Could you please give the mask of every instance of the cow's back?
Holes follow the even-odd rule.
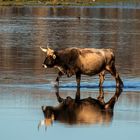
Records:
[[[72,74],[72,75],[78,71],[82,73],[80,74],[90,75],[94,75],[99,73],[105,69],[106,65],[108,65],[109,64],[111,59],[114,58],[114,55],[112,50],[110,49],[105,49],[87,48],[79,48],[74,47],[70,48],[67,48],[59,50],[58,53],[59,59],[57,60],[61,67],[62,66],[64,70],[68,71],[69,70]]]
[[[84,49],[80,49],[79,62],[80,66],[79,66],[81,71],[83,74],[92,75],[99,73],[105,68],[106,62],[106,52],[108,52],[103,49],[86,48],[85,48]]]

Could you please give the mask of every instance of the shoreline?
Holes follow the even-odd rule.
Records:
[[[51,2],[50,1],[46,1],[46,2],[41,1],[37,0],[39,1],[33,0],[35,1],[21,1],[23,2],[17,1],[19,2],[13,1],[0,1],[0,6],[107,6],[116,5],[116,6],[120,4],[130,4],[128,3],[136,4],[140,3],[138,0],[134,0],[133,2],[128,0],[118,0],[116,3],[116,0],[98,0],[87,2],[86,1],[86,0],[84,1],[86,2],[79,1],[80,2],[69,2],[71,1],[63,2],[62,1],[58,2],[57,0],[55,2],[55,0]]]

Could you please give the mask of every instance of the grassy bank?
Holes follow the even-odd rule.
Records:
[[[31,5],[31,6],[36,5],[41,5],[39,6],[47,5],[45,6],[50,5],[77,5],[77,6],[79,5],[90,6],[99,4],[110,3],[128,2],[139,2],[139,0],[0,0],[0,6],[16,6]]]

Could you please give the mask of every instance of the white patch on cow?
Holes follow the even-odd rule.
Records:
[[[54,68],[56,68],[61,72],[64,74],[65,74],[65,73],[62,67],[58,66],[54,66]]]

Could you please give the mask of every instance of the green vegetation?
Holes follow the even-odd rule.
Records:
[[[12,6],[17,5],[15,6],[31,5],[79,5],[83,6],[81,5],[87,6],[85,5],[89,6],[92,5],[96,5],[100,3],[107,3],[116,2],[114,3],[123,2],[132,2],[132,0],[0,0],[0,6]],[[139,0],[133,0],[133,2],[139,2]]]

